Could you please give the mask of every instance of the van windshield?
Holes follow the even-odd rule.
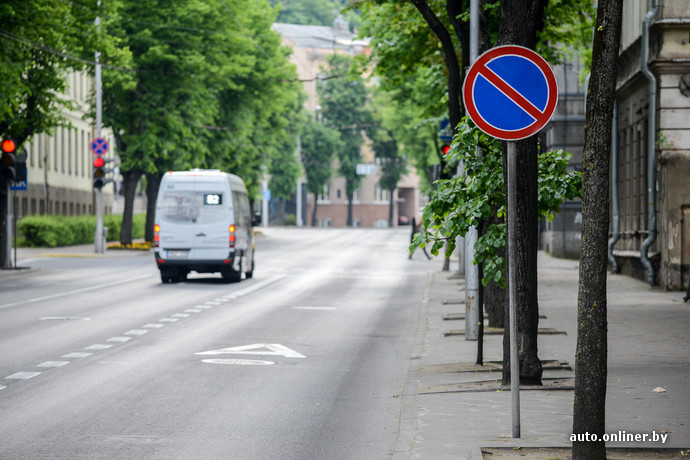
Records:
[[[170,222],[181,223],[188,223],[209,224],[221,222],[228,219],[229,214],[227,206],[224,202],[222,194],[197,191],[165,191],[162,202],[162,220]]]

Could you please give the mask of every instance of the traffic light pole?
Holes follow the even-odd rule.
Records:
[[[4,223],[2,231],[4,238],[4,243],[1,249],[1,261],[3,269],[9,269],[13,268],[11,258],[11,246],[12,224],[12,216],[10,210],[10,181],[0,180],[0,185],[2,193],[0,193],[0,213],[4,218]]]
[[[96,229],[94,237],[95,251],[96,254],[103,254],[105,250],[103,215],[103,210],[102,187],[95,187],[95,201],[96,223]],[[102,123],[102,83],[101,66],[99,60],[101,52],[95,51],[95,88],[96,110],[96,137],[101,139]],[[95,22],[100,32],[100,17],[96,17]],[[102,3],[98,0],[98,7]]]

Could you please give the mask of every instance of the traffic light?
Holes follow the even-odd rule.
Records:
[[[0,174],[3,180],[8,181],[13,181],[16,177],[16,158],[15,154],[16,150],[16,145],[14,141],[10,139],[2,140],[2,157],[0,160]]]
[[[113,170],[106,168],[107,164],[112,162],[114,160],[106,159],[101,155],[95,155],[93,162],[93,184],[94,188],[100,189],[106,184],[113,181],[105,176]]]
[[[447,155],[451,148],[450,145],[446,144],[444,144],[441,150],[444,156]]]

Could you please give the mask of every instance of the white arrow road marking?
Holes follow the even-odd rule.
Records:
[[[215,364],[238,365],[274,365],[275,363],[271,361],[256,360],[240,359],[206,359],[201,362]]]
[[[306,356],[296,351],[279,344],[271,344],[260,343],[254,344],[227,348],[196,353],[198,355],[210,355],[233,354],[260,355],[283,356],[287,358],[306,358]]]

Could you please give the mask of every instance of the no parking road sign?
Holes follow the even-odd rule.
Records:
[[[537,132],[551,119],[556,107],[558,96],[558,90],[555,76],[549,64],[538,54],[527,48],[514,45],[507,45],[493,48],[478,57],[467,73],[463,87],[463,100],[468,114],[473,121],[482,131],[498,139],[511,141],[526,138]]]
[[[94,138],[91,144],[91,149],[94,154],[99,155],[104,155],[108,150],[108,142],[103,138]]]

